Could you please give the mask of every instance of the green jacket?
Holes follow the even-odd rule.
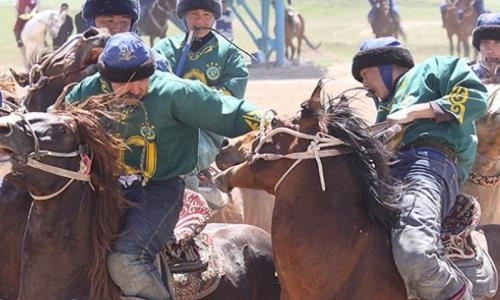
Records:
[[[449,56],[436,56],[416,66],[407,72],[399,79],[393,96],[386,101],[380,103],[378,109],[377,122],[384,121],[389,114],[415,104],[435,101],[443,110],[454,115],[455,121],[437,122],[433,120],[417,120],[405,131],[401,147],[410,144],[419,139],[431,139],[447,145],[453,149],[457,155],[459,172],[461,181],[467,178],[475,160],[477,145],[477,137],[475,125],[475,121],[485,115],[487,108],[487,102],[488,96],[486,88],[465,62],[461,59]]]
[[[241,135],[251,130],[258,129],[260,118],[255,106],[247,101],[224,95],[200,82],[181,79],[171,73],[156,71],[149,79],[149,89],[147,94],[141,101],[143,105],[122,108],[122,124],[117,128],[118,133],[126,142],[130,149],[126,150],[123,157],[128,174],[140,173],[141,156],[144,148],[145,158],[143,164],[144,176],[150,179],[163,180],[179,175],[188,173],[194,169],[197,163],[199,128],[230,137]],[[71,93],[67,95],[66,101],[70,103],[78,102],[94,95],[111,92],[110,83],[101,78],[99,73],[86,78],[72,89]],[[148,116],[149,124],[145,121]]]
[[[248,79],[248,71],[243,56],[237,48],[224,39],[215,34],[199,50],[195,51],[191,50],[187,56],[183,67],[182,78],[199,80],[209,86],[217,89],[224,93],[239,98],[244,97]],[[181,57],[186,40],[187,34],[183,33],[173,37],[163,39],[156,43],[153,50],[164,56],[168,61],[174,72],[177,70],[178,64]]]

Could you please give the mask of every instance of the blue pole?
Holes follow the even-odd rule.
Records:
[[[275,0],[276,32],[276,65],[283,68],[285,59],[284,51],[285,37],[285,9],[284,0]]]
[[[181,77],[183,69],[184,64],[187,56],[190,50],[190,49],[194,34],[194,30],[190,30],[186,42],[186,43],[183,49],[182,54],[178,63],[175,74],[180,77]]]

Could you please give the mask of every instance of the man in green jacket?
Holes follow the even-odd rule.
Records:
[[[377,122],[387,121],[391,124],[407,124],[394,160],[390,165],[392,175],[403,182],[402,200],[405,204],[403,212],[393,228],[392,233],[393,254],[396,265],[407,287],[408,299],[435,299],[472,300],[473,292],[475,297],[491,296],[495,291],[497,283],[486,278],[480,278],[487,288],[473,291],[470,282],[458,268],[444,257],[440,234],[442,220],[449,214],[459,192],[460,183],[466,179],[474,161],[477,147],[477,136],[474,122],[487,112],[487,90],[463,59],[449,56],[435,56],[415,66],[410,52],[402,46],[400,42],[392,37],[366,40],[353,58],[352,76],[379,98]],[[486,254],[479,251],[485,266],[491,266],[491,261]]]
[[[86,78],[72,89],[66,100],[72,104],[94,95],[114,92],[117,96],[114,108],[120,111],[122,118],[115,131],[126,141],[129,148],[122,156],[126,171],[120,179],[126,198],[139,205],[128,210],[124,227],[108,258],[108,267],[111,277],[122,290],[124,296],[142,299],[169,299],[169,295],[153,262],[156,256],[171,238],[182,204],[184,183],[180,175],[190,173],[197,165],[199,127],[221,135],[234,137],[258,128],[260,120],[256,107],[247,101],[224,95],[198,81],[186,80],[166,72],[156,71],[152,52],[137,35],[128,32],[113,35],[107,43],[98,63],[99,73]]]
[[[185,24],[187,31],[176,36],[165,38],[156,43],[153,49],[166,59],[176,75],[182,78],[197,80],[217,90],[221,93],[243,99],[248,81],[248,70],[243,57],[239,49],[223,37],[212,32],[216,20],[220,18],[222,13],[222,5],[221,0],[178,0],[176,7],[176,14]],[[203,130],[200,136],[199,162],[195,172],[189,176],[187,187],[198,192],[198,184],[197,173],[206,170],[201,174],[210,176],[206,169],[213,163],[221,145],[223,137]]]

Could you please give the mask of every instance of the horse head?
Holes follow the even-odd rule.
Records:
[[[0,152],[9,156],[12,163],[12,171],[9,177],[10,181],[28,190],[34,200],[31,212],[26,222],[27,226],[23,256],[31,262],[23,261],[23,265],[41,261],[48,262],[58,260],[58,264],[36,268],[22,268],[20,292],[19,297],[25,299],[34,298],[49,299],[55,297],[63,299],[119,299],[119,291],[111,281],[105,264],[106,256],[121,227],[121,208],[126,207],[125,201],[117,184],[118,176],[122,170],[118,157],[124,149],[123,141],[117,139],[103,127],[101,121],[112,117],[91,98],[91,104],[80,108],[71,106],[48,113],[41,112],[15,113],[0,118]],[[58,251],[45,251],[50,248]],[[37,297],[31,294],[37,292]]]
[[[37,55],[38,59],[28,73],[11,71],[18,84],[22,86],[29,86],[29,90],[23,102],[24,105],[28,111],[45,111],[49,106],[53,104],[62,91],[65,86],[71,83],[80,81],[87,76],[95,72],[95,66],[99,55],[103,50],[105,44],[110,36],[106,29],[97,29],[92,27],[87,30],[81,35],[76,35],[55,51],[48,51],[45,49],[41,54]]]
[[[71,153],[78,152],[78,146],[74,146],[75,140],[75,132],[76,128],[74,120],[63,116],[55,115],[41,115],[38,113],[32,113],[23,115],[14,113],[0,118],[0,142],[1,152],[11,157],[12,163],[12,178],[21,185],[29,185],[25,187],[33,194],[48,194],[47,189],[53,188],[61,179],[59,176],[47,173],[30,167],[30,162],[33,160],[49,165],[62,167],[61,163],[68,164],[65,168],[72,169],[78,169],[78,164],[72,156],[62,157],[64,156],[55,157],[47,153]]]
[[[229,191],[234,186],[258,189],[263,189],[272,194],[276,193],[274,189],[281,176],[294,161],[283,159],[266,159],[265,156],[284,157],[291,153],[306,151],[307,145],[297,136],[289,132],[312,133],[320,131],[318,119],[312,110],[322,110],[319,101],[321,87],[324,81],[320,81],[309,101],[304,103],[302,112],[288,118],[279,118],[275,115],[267,128],[262,128],[258,131],[253,131],[240,137],[225,141],[216,159],[217,166],[225,170],[223,174],[231,176],[219,176],[217,180],[221,190]]]

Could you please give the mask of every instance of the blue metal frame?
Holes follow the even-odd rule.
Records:
[[[228,4],[231,8],[235,15],[241,23],[252,39],[257,48],[264,53],[267,60],[273,51],[276,51],[276,65],[280,67],[284,65],[285,58],[284,51],[285,9],[284,0],[261,0],[261,16],[260,20],[256,17],[246,2],[246,0],[227,0]],[[276,26],[276,37],[272,39],[269,28],[269,16],[272,3],[274,1]],[[256,27],[258,28],[260,36],[256,36],[255,32],[251,30],[247,23],[243,18],[241,12],[237,9],[240,5],[253,22]]]

